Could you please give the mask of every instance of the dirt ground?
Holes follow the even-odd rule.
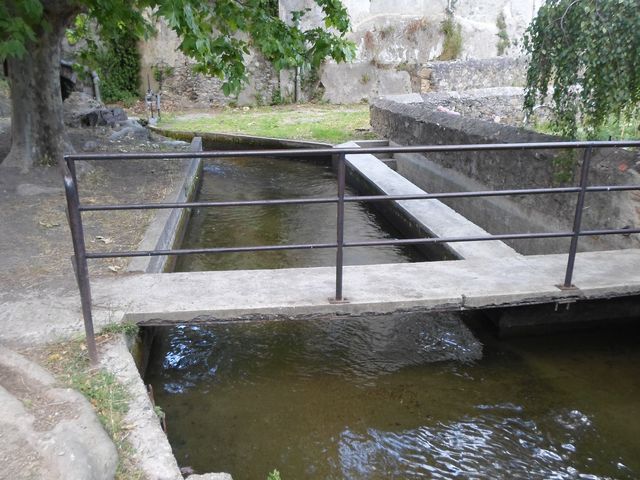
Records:
[[[27,174],[20,173],[18,169],[0,168],[0,290],[0,300],[28,296],[41,288],[67,287],[75,281],[71,264],[72,247],[67,223],[62,178],[57,167],[37,167]],[[83,168],[79,176],[79,187],[81,203],[124,203],[161,201],[179,178],[183,161],[152,161],[134,161],[96,162]],[[136,248],[153,216],[154,211],[125,211],[121,212],[88,212],[83,214],[87,251],[131,250]],[[69,136],[77,152],[89,151],[94,152],[168,151],[185,150],[189,146],[152,134],[146,139],[128,137],[110,140],[113,130],[105,127],[70,129]],[[90,261],[91,275],[117,275],[125,269],[127,261],[122,259]],[[0,119],[0,158],[5,156],[10,146],[10,124],[8,118]]]

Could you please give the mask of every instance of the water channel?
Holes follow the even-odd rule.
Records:
[[[198,472],[227,471],[237,480],[266,478],[269,471],[279,469],[282,479],[415,479],[419,478],[640,479],[640,328],[602,330],[499,341],[483,318],[467,315],[408,312],[386,316],[318,318],[301,321],[220,324],[207,327],[183,326],[161,331],[154,344],[145,381],[154,385],[156,401],[167,414],[169,439],[180,464]],[[239,244],[294,243],[332,241],[335,235],[335,204],[302,212],[296,207],[264,207],[255,212],[231,208],[195,212],[185,245],[197,246],[199,241]],[[201,199],[244,199],[332,195],[336,182],[328,166],[278,160],[252,161],[213,161],[205,172]],[[306,252],[288,252],[244,259],[234,254],[227,257],[189,257],[177,266],[182,270],[331,265],[333,250]],[[381,226],[376,214],[354,204],[347,215],[358,219],[347,233],[350,238],[398,234]],[[348,264],[421,260],[414,251],[375,248],[347,254]],[[306,171],[304,180],[292,180],[291,173]]]

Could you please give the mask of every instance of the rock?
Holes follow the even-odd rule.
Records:
[[[65,479],[70,480],[109,480],[114,478],[118,461],[117,451],[101,425],[89,402],[79,393],[73,390],[59,387],[53,377],[38,365],[20,355],[0,346],[0,367],[3,373],[0,383],[0,430],[2,437],[0,444],[0,457],[2,461],[2,478],[37,478],[43,480]]]
[[[97,150],[98,146],[97,142],[92,140],[88,140],[83,146],[83,151],[93,151]]]
[[[113,114],[112,110],[104,108],[99,108],[84,113],[80,115],[80,124],[83,126],[93,127],[98,126],[112,126],[116,124],[115,118]]]
[[[104,105],[99,102],[91,96],[83,92],[74,92],[63,102],[64,114],[64,123],[70,126],[77,127],[81,125],[80,117],[84,114],[93,110],[98,109],[105,108]]]
[[[111,110],[115,122],[120,123],[127,122],[128,118],[126,113],[125,112],[122,108],[117,107],[112,109]]]
[[[228,473],[208,473],[206,474],[200,474],[190,475],[186,480],[232,480],[232,476]]]
[[[1,92],[0,93],[0,117],[10,117],[11,115],[11,104],[8,98],[8,97],[3,96]]]
[[[128,126],[121,129],[115,132],[110,136],[110,140],[117,140],[127,138],[142,140],[149,140],[149,131],[145,128],[139,125],[136,127],[132,126]]]

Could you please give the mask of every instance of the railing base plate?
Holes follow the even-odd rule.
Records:
[[[329,298],[328,300],[330,304],[347,304],[351,302],[346,298],[340,299],[333,298]]]

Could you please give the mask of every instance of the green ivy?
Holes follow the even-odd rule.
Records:
[[[633,117],[640,103],[640,16],[638,12],[638,0],[547,0],[525,33],[524,47],[530,56],[525,97],[525,109],[531,114],[535,105],[551,100],[554,113],[552,124],[554,131],[570,138],[575,138],[579,128],[583,128],[589,138],[594,137],[601,126],[613,119],[627,121]]]
[[[496,46],[497,50],[497,55],[501,56],[505,54],[506,50],[511,44],[507,31],[506,19],[502,11],[498,16],[496,21],[496,25],[498,29],[497,35],[498,39]]]
[[[457,59],[460,55],[462,51],[462,40],[461,25],[455,22],[452,15],[449,15],[441,24],[441,31],[444,36],[443,50],[438,59],[444,61]]]
[[[78,62],[94,70],[98,73],[101,82],[100,86],[103,101],[107,103],[122,101],[127,102],[139,96],[140,80],[140,55],[137,47],[138,36],[135,32],[122,26],[108,29],[102,27],[96,35],[94,24],[87,15],[79,15],[75,20],[73,27],[67,31],[67,39],[72,44],[79,43],[84,46],[76,52]]]

